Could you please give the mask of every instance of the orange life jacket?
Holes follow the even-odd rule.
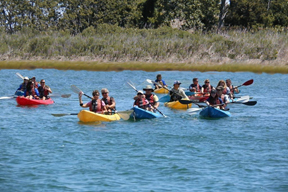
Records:
[[[138,97],[134,103],[134,105],[136,105],[140,108],[144,108],[149,104],[145,98],[141,98],[140,100]]]
[[[150,103],[153,107],[155,103],[154,96],[152,93],[150,96],[149,96],[145,94],[145,96],[149,103]]]

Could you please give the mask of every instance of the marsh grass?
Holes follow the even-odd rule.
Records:
[[[243,31],[229,31],[222,34],[202,33],[191,33],[184,31],[169,28],[149,29],[126,29],[114,26],[104,24],[97,27],[97,29],[90,27],[86,29],[80,34],[73,36],[64,31],[53,31],[37,32],[27,29],[11,35],[1,32],[0,35],[0,52],[1,68],[31,68],[48,68],[67,69],[68,67],[78,70],[122,70],[126,69],[151,71],[162,70],[194,70],[203,71],[210,70],[233,71],[237,70],[242,71],[257,71],[266,70],[262,72],[273,71],[285,71],[288,64],[288,36],[287,32],[280,32],[276,30],[266,30],[250,33]],[[4,61],[9,61],[6,65]],[[18,60],[22,62],[15,62]]]
[[[125,63],[117,62],[109,63],[85,61],[57,61],[46,60],[42,61],[0,61],[0,69],[32,69],[39,68],[48,69],[71,70],[78,70],[101,71],[115,71],[132,70],[155,71],[198,71],[202,72],[209,71],[221,71],[238,72],[242,71],[258,73],[277,73],[288,74],[288,66],[271,66],[267,65],[265,66],[257,64],[217,64],[213,63],[207,64],[208,63],[202,64],[201,63],[195,64],[173,63],[160,63],[126,62]]]

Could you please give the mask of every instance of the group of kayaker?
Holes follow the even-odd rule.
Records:
[[[23,83],[21,84],[20,85],[18,89],[16,90],[15,95],[22,95],[27,98],[32,99],[38,99],[45,100],[49,98],[48,94],[53,92],[52,91],[50,87],[46,85],[45,84],[45,80],[43,79],[41,79],[40,84],[36,81],[36,77],[34,75],[30,80],[28,77],[24,77],[23,79]]]
[[[204,85],[200,86],[198,78],[193,78],[192,82],[194,82],[189,86],[188,90],[189,90],[195,94],[201,95],[204,96],[204,95],[208,97],[208,99],[204,101],[208,104],[206,105],[214,106],[218,106],[222,109],[224,109],[231,98],[233,101],[234,93],[239,93],[239,92],[238,88],[233,86],[231,80],[227,78],[226,83],[224,80],[220,80],[217,85],[216,88],[211,85],[209,79],[204,80]],[[184,90],[180,88],[181,82],[177,80],[173,83],[173,87],[169,92],[170,98],[170,102],[175,101],[181,100],[182,99],[186,99],[188,100],[193,98],[193,96],[189,97],[186,95]],[[167,86],[165,82],[162,78],[161,74],[156,75],[155,85],[155,89],[158,89],[162,87],[167,89]]]

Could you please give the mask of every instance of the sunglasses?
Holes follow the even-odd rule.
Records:
[[[101,94],[108,94],[108,92],[104,92]]]
[[[42,82],[40,83],[44,83],[46,82]]]
[[[209,82],[204,82],[207,83],[211,83]]]

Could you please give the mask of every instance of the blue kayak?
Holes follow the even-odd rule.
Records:
[[[232,114],[228,111],[220,110],[220,109],[208,106],[208,107],[205,108],[200,111],[199,115],[203,117],[215,118],[230,117],[231,115]]]
[[[137,119],[149,119],[161,117],[163,116],[158,112],[155,113],[153,112],[142,109],[136,106],[132,108],[133,111],[130,116],[132,117],[130,118],[134,118],[135,117]]]

